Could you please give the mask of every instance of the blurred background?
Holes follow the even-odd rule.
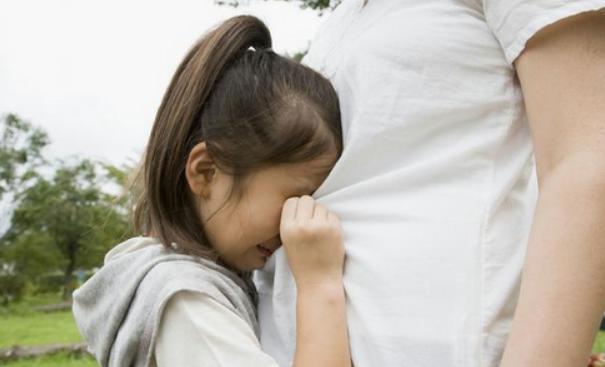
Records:
[[[0,133],[0,366],[95,366],[95,362],[86,352],[70,312],[70,293],[102,264],[104,254],[116,244],[133,235],[129,215],[131,198],[123,191],[143,151],[159,103],[173,73],[187,50],[207,29],[234,15],[251,13],[265,21],[272,33],[275,51],[298,60],[302,58],[319,27],[338,2],[323,0],[280,1],[276,0],[215,0],[132,1],[5,0],[0,3]],[[605,352],[605,332],[599,332],[592,352]]]

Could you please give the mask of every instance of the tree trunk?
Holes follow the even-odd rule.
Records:
[[[73,274],[75,269],[77,244],[72,242],[68,246],[67,252],[68,258],[68,262],[64,273],[65,277],[65,282],[62,296],[63,300],[67,300],[71,298],[71,295],[74,289]]]

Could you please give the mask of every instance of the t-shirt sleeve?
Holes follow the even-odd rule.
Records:
[[[483,0],[483,7],[486,20],[488,25],[503,48],[507,61],[512,64],[525,47],[527,41],[539,30],[561,19],[584,12],[605,8],[605,0]]]
[[[168,302],[163,312],[154,349],[154,355],[157,367],[176,366],[231,366],[270,367],[279,367],[274,359],[262,351],[259,342],[251,327],[235,313],[208,296],[200,293],[189,291],[182,291],[175,294]]]

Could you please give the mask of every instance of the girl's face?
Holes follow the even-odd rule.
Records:
[[[225,173],[212,163],[205,149],[205,143],[201,143],[192,151],[187,167],[187,178],[193,192],[197,194],[198,206],[207,238],[218,253],[221,260],[231,267],[241,271],[248,271],[264,267],[269,256],[282,245],[279,234],[282,207],[287,198],[312,194],[320,185],[328,174],[322,166],[334,164],[335,156],[319,158],[312,162],[274,166],[257,171],[244,181],[242,198],[238,201],[237,197],[227,198],[233,182],[232,176]],[[192,159],[196,148],[203,144],[199,159]]]

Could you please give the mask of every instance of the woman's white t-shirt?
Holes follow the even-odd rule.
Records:
[[[324,23],[302,62],[320,71],[333,82],[340,98],[345,152],[314,197],[341,218],[347,255],[344,277],[347,299],[347,316],[352,358],[356,367],[397,366],[497,367],[501,359],[517,300],[528,235],[537,195],[532,146],[522,95],[513,64],[531,36],[546,25],[575,14],[605,7],[605,0],[370,0],[364,8],[361,0],[344,0]],[[295,346],[296,289],[283,251],[277,251],[264,269],[254,275],[260,298],[261,345],[284,367],[291,364]]]

